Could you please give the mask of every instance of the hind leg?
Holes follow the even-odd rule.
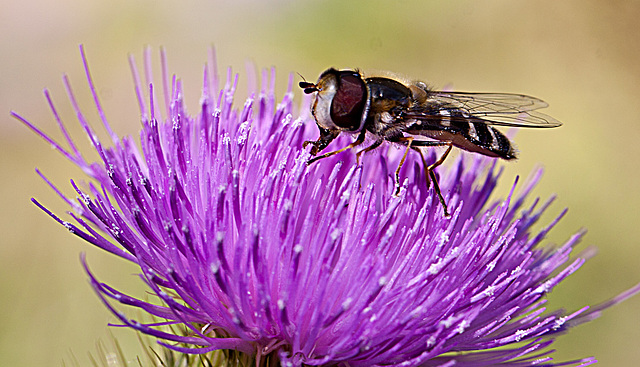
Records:
[[[445,216],[449,216],[448,207],[442,195],[434,170],[444,162],[452,149],[452,142],[432,141],[428,141],[416,140],[412,137],[402,137],[398,142],[402,143],[406,141],[407,148],[396,171],[396,185],[397,183],[396,196],[399,192],[400,187],[399,174],[400,170],[406,158],[409,147],[419,153],[425,170],[427,188],[430,187],[430,182],[433,182],[435,191],[441,204],[443,207]],[[428,165],[422,151],[417,147],[422,147],[425,146],[447,146],[447,149],[443,155],[431,165]]]

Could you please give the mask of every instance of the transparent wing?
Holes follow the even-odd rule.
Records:
[[[519,127],[537,127],[544,128],[561,126],[562,123],[550,116],[541,113],[535,110],[547,107],[547,103],[537,98],[525,95],[500,93],[476,93],[431,91],[424,105],[411,112],[408,117],[426,120],[440,118],[444,115],[451,116],[452,119],[458,119],[468,121],[468,119],[479,118],[485,123],[492,125]]]

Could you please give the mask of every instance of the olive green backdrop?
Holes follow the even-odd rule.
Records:
[[[62,87],[61,74],[68,73],[82,105],[93,122],[98,122],[85,82],[77,45],[84,43],[106,114],[120,134],[136,134],[140,123],[126,55],[133,53],[140,60],[143,46],[166,47],[171,70],[184,79],[187,105],[193,113],[198,108],[202,69],[209,45],[215,45],[220,67],[232,66],[242,75],[238,103],[244,101],[247,63],[263,67],[276,66],[279,74],[278,91],[283,94],[289,72],[298,72],[313,81],[327,66],[390,70],[427,81],[437,88],[452,86],[458,90],[526,93],[545,99],[552,106],[546,111],[566,124],[556,130],[522,130],[514,137],[522,158],[507,164],[499,192],[505,194],[516,175],[527,176],[536,165],[544,165],[547,174],[535,192],[544,198],[555,193],[559,198],[549,211],[552,215],[569,206],[569,214],[548,237],[548,242],[562,242],[583,226],[590,230],[582,247],[596,245],[600,252],[550,296],[551,307],[567,306],[569,310],[606,300],[640,281],[639,167],[640,145],[640,2],[583,0],[561,1],[237,1],[33,1],[5,0],[0,3],[0,117],[0,188],[0,366],[56,366],[76,360],[84,366],[99,339],[108,343],[113,332],[132,360],[139,349],[134,332],[105,326],[114,319],[91,291],[78,259],[83,251],[99,278],[131,292],[141,292],[135,268],[80,241],[37,210],[29,201],[33,195],[61,215],[67,209],[34,173],[36,165],[72,196],[68,179],[82,174],[7,114],[13,108],[59,138],[41,91],[48,86],[78,142],[88,149],[87,141],[78,128]],[[600,319],[576,329],[555,343],[559,360],[596,355],[604,366],[633,366],[640,357],[640,296],[606,312]]]

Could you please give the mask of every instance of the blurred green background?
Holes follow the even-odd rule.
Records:
[[[546,241],[560,243],[583,226],[590,230],[581,248],[595,244],[600,252],[550,296],[551,307],[565,306],[570,310],[606,300],[640,281],[639,162],[640,142],[640,2],[580,0],[562,1],[226,1],[3,1],[0,6],[0,69],[1,153],[0,242],[0,366],[54,366],[77,359],[84,366],[99,339],[109,344],[111,332],[119,339],[132,362],[140,347],[132,331],[106,327],[106,323],[115,321],[90,288],[79,261],[79,254],[85,251],[92,269],[106,282],[132,292],[142,292],[135,276],[136,269],[78,240],[28,202],[34,196],[61,215],[67,209],[34,172],[36,165],[71,196],[68,179],[82,177],[80,172],[8,114],[11,108],[60,138],[41,91],[47,86],[78,142],[87,143],[78,128],[62,87],[61,74],[68,73],[82,106],[94,123],[98,120],[86,86],[77,45],[83,42],[107,116],[119,134],[137,134],[139,117],[126,55],[133,53],[140,62],[143,46],[166,47],[171,70],[185,81],[187,107],[196,112],[200,93],[202,68],[209,45],[215,45],[220,67],[233,66],[241,75],[241,86],[246,80],[245,67],[249,61],[260,67],[276,66],[279,74],[278,93],[283,94],[289,72],[298,72],[311,81],[328,66],[389,70],[425,80],[435,87],[453,86],[457,90],[527,93],[545,99],[552,106],[546,111],[566,124],[552,130],[521,129],[515,138],[522,158],[507,164],[499,192],[506,193],[516,175],[527,176],[534,167],[544,165],[546,173],[535,193],[544,198],[555,193],[560,197],[549,211],[552,215],[569,206],[569,212]],[[640,296],[609,310],[596,321],[577,328],[554,344],[559,360],[595,355],[603,366],[635,366],[640,358]]]

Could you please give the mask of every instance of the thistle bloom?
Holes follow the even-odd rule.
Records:
[[[599,306],[567,312],[545,310],[545,295],[583,264],[589,252],[570,258],[570,254],[584,233],[579,232],[562,245],[542,244],[543,239],[565,212],[536,234],[530,229],[552,201],[526,200],[541,175],[537,171],[517,195],[515,189],[502,201],[489,201],[499,175],[493,159],[462,152],[450,167],[440,167],[440,185],[453,214],[446,218],[432,190],[428,189],[419,163],[410,155],[402,173],[404,181],[400,195],[394,196],[394,170],[400,156],[394,147],[384,147],[366,155],[358,166],[351,151],[306,166],[309,154],[301,144],[316,137],[317,130],[305,106],[299,118],[293,117],[292,81],[282,101],[276,105],[274,94],[275,72],[263,74],[261,91],[247,99],[240,110],[232,105],[238,79],[229,72],[226,85],[220,90],[213,59],[205,69],[200,111],[194,117],[185,112],[181,80],[169,79],[164,55],[162,66],[164,114],[157,105],[148,52],[145,57],[147,84],[144,88],[132,63],[142,122],[139,144],[130,137],[119,138],[110,128],[98,99],[83,52],[83,62],[99,115],[112,141],[108,146],[99,140],[76,103],[66,78],[64,82],[80,123],[99,155],[99,162],[88,161],[74,145],[47,92],[46,96],[69,147],[65,148],[18,114],[20,119],[86,173],[91,180],[84,185],[73,183],[78,199],[67,198],[41,175],[73,209],[74,224],[59,218],[34,199],[34,203],[76,235],[90,243],[140,266],[140,278],[157,297],[154,302],[130,296],[98,281],[85,264],[91,283],[105,304],[125,325],[159,339],[167,348],[186,353],[206,353],[216,350],[235,350],[257,360],[257,365],[271,359],[284,365],[401,366],[476,366],[587,365],[596,361],[592,358],[557,364],[549,357],[553,337],[574,325],[595,318],[602,309],[619,302],[640,289],[635,288]],[[129,319],[114,303],[132,306],[167,322],[146,324]],[[183,325],[187,333],[171,332],[163,325]],[[337,144],[348,144],[349,137],[338,139]]]

